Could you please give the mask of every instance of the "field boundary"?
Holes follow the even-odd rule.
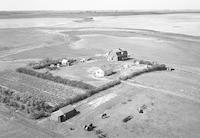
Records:
[[[96,87],[93,86],[89,84],[85,83],[81,81],[71,80],[62,78],[59,76],[54,76],[50,73],[46,74],[48,73],[40,73],[31,69],[26,68],[22,67],[20,69],[19,67],[16,71],[20,73],[22,73],[33,76],[43,79],[44,79],[56,82],[57,83],[59,83],[70,86],[83,89],[88,90],[92,90],[96,88]]]

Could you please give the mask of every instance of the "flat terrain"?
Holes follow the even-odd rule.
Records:
[[[96,96],[95,99],[88,99],[84,106],[80,107],[82,114],[72,119],[64,124],[68,125],[68,131],[62,129],[63,123],[60,127],[59,131],[63,131],[72,137],[80,137],[77,132],[84,131],[82,127],[86,124],[91,122],[98,127],[96,128],[101,130],[110,137],[175,137],[199,137],[199,111],[199,101],[197,102],[187,98],[162,92],[162,89],[150,89],[146,87],[133,86],[129,84],[124,84],[111,89],[103,94]],[[147,108],[142,115],[138,113],[137,108],[144,104],[147,105]],[[130,115],[134,117],[126,123],[121,120]],[[95,133],[82,132],[87,137],[95,137]],[[102,120],[101,116],[104,113],[111,117]],[[75,131],[70,131],[69,129],[70,127],[75,128]],[[78,119],[81,122],[77,122]]]
[[[10,114],[9,110],[3,106],[1,104],[0,106],[0,122],[1,120],[0,127],[0,137],[3,138],[20,138],[24,137],[35,138],[35,137],[40,138],[46,138],[46,137],[50,138],[59,137],[57,138],[62,138],[62,135],[60,135],[45,129],[41,127],[35,125],[35,123],[25,119],[17,114],[15,115]]]
[[[200,13],[154,14],[143,15],[105,16],[92,16],[92,14],[86,16],[64,17],[60,16],[56,18],[46,16],[49,18],[37,17],[34,12],[34,16],[30,18],[6,18],[0,14],[0,26],[0,84],[21,92],[30,92],[34,95],[43,95],[48,97],[48,101],[55,104],[84,91],[61,85],[51,82],[26,75],[16,73],[14,70],[18,67],[24,66],[30,62],[38,61],[45,58],[84,57],[96,57],[104,54],[109,50],[117,48],[127,49],[130,55],[135,58],[148,60],[166,64],[168,66],[175,68],[174,72],[162,71],[144,74],[123,82],[119,85],[107,90],[94,95],[74,105],[81,113],[66,122],[60,124],[52,122],[47,119],[36,121],[30,126],[23,122],[18,118],[5,122],[5,108],[0,114],[0,137],[26,137],[37,134],[37,137],[59,137],[61,134],[63,137],[86,138],[98,137],[95,131],[89,132],[84,131],[83,127],[85,124],[92,123],[96,126],[95,130],[102,130],[102,133],[108,137],[117,137],[121,138],[138,137],[192,137],[196,138],[200,137],[200,84],[200,66],[199,62],[200,56]],[[98,62],[94,63],[87,63],[75,65],[65,69],[63,68],[54,74],[69,78],[74,78],[86,81],[96,85],[104,81],[95,80],[87,75],[87,70],[92,65],[97,66]],[[75,20],[85,18],[84,17],[93,17],[93,21],[89,22],[75,22]],[[143,114],[138,113],[137,108],[145,104],[147,108],[145,109]],[[132,116],[132,119],[125,123],[122,120],[128,116]],[[105,119],[100,118],[103,113],[107,113],[109,117]],[[37,127],[43,128],[48,134],[38,131]],[[26,134],[23,130],[28,130]]]

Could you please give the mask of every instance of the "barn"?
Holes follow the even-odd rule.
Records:
[[[69,119],[78,114],[78,110],[77,112],[76,110],[72,105],[68,105],[68,106],[62,108],[57,111],[53,112],[51,115],[50,119],[57,122],[63,122]]]
[[[107,56],[107,60],[110,61],[123,61],[128,59],[128,52],[119,48],[119,49],[109,51],[106,55]]]

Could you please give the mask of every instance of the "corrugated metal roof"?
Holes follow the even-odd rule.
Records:
[[[64,113],[66,113],[75,109],[74,108],[72,105],[69,105],[64,107],[60,109],[58,109]]]
[[[57,116],[62,116],[62,115],[71,111],[75,109],[74,108],[72,105],[67,105],[69,106],[66,106],[62,108],[57,111],[53,112],[52,115],[56,116],[59,117]]]
[[[63,112],[59,110],[54,112],[50,115],[52,116],[54,116],[58,117],[63,115]]]

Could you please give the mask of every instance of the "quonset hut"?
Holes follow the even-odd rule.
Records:
[[[62,108],[52,113],[50,119],[57,122],[63,122],[71,118],[79,113],[77,110],[76,112],[76,110],[72,105],[68,105],[68,106]]]

